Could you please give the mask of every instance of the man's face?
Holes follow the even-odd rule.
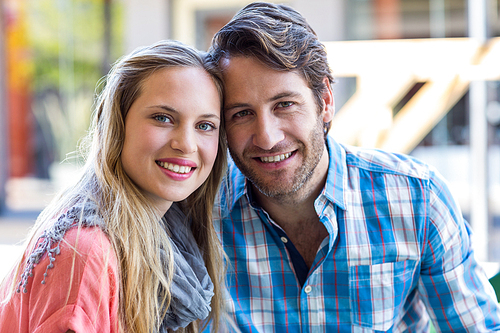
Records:
[[[324,181],[328,167],[328,158],[324,138],[323,123],[331,120],[333,113],[333,99],[329,85],[324,97],[325,105],[320,108],[315,102],[313,93],[302,76],[295,72],[278,71],[271,69],[252,57],[237,56],[221,60],[225,90],[224,116],[226,124],[228,144],[231,155],[237,166],[250,181],[265,195],[269,197],[283,198],[300,190],[306,195],[321,182]]]

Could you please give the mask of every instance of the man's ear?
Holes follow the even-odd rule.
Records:
[[[329,79],[326,76],[323,80],[323,81],[325,88],[322,93],[323,104],[324,108],[322,112],[323,114],[323,123],[327,123],[331,121],[333,118],[335,111],[335,107],[333,91],[332,90]]]

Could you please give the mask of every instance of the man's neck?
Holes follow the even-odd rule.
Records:
[[[317,215],[314,208],[314,201],[322,190],[312,192],[306,196],[294,195],[289,195],[281,197],[268,197],[263,194],[253,186],[253,191],[254,197],[258,203],[271,217],[274,221],[285,230],[287,225],[299,223],[305,219],[310,219],[316,217]]]

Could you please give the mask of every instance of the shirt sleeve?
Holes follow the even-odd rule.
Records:
[[[419,284],[419,289],[422,294],[430,316],[435,326],[440,328],[440,332],[451,331],[483,332],[500,331],[500,309],[493,289],[487,278],[485,273],[474,257],[474,253],[471,242],[471,230],[468,224],[463,218],[460,210],[445,182],[438,174],[431,178],[428,205],[428,214],[426,239]]]
[[[9,311],[13,314],[9,320],[20,322],[18,332],[43,333],[65,332],[69,330],[88,333],[111,333],[118,332],[119,321],[118,310],[119,284],[119,276],[116,256],[106,235],[98,228],[74,228],[68,231],[60,245],[61,253],[55,256],[54,267],[50,269],[46,269],[50,262],[46,254],[33,270],[33,278],[29,280],[27,293],[15,294],[9,303]],[[45,284],[42,283],[46,271]]]

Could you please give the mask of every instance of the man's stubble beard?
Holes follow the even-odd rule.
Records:
[[[281,201],[289,201],[296,195],[299,190],[304,189],[306,184],[310,181],[318,164],[322,157],[325,145],[325,139],[323,129],[323,123],[319,116],[317,124],[311,132],[309,138],[310,148],[308,149],[303,141],[297,141],[299,147],[296,153],[304,157],[304,163],[294,171],[291,182],[287,181],[280,181],[284,176],[285,170],[279,170],[272,173],[273,181],[267,181],[258,175],[260,174],[242,161],[244,160],[237,155],[229,148],[232,159],[243,174],[263,195]],[[243,156],[246,154],[244,150]]]

